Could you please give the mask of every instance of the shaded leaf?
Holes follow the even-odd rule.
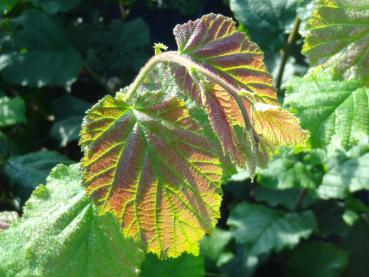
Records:
[[[11,35],[16,48],[0,55],[0,72],[6,81],[15,84],[35,86],[54,85],[59,85],[63,86],[70,83],[75,80],[79,73],[81,66],[81,58],[79,54],[66,39],[62,28],[57,21],[47,15],[35,10],[27,10],[19,17],[12,21],[14,27],[20,30]]]
[[[343,215],[345,210],[343,204],[332,200],[330,201],[319,201],[313,208],[314,213],[316,217],[317,222],[319,231],[319,234],[323,237],[328,237],[334,235],[339,236],[343,236],[348,232],[348,227],[343,220]]]
[[[160,8],[173,9],[177,10],[181,13],[187,15],[193,15],[199,12],[200,12],[204,5],[205,0],[178,0],[174,1],[168,0],[149,0],[149,4],[151,2],[155,2],[157,6],[158,7]]]
[[[369,147],[366,145],[353,148],[350,152],[336,151],[337,152],[328,159],[328,169],[323,178],[322,182],[317,191],[318,195],[323,199],[336,198],[343,198],[356,191],[363,190],[369,190]]]
[[[349,254],[349,262],[347,268],[344,273],[343,276],[349,277],[353,276],[358,277],[365,277],[368,275],[369,269],[367,250],[369,249],[369,225],[367,220],[359,220],[350,231],[340,246],[348,250]]]
[[[65,147],[69,142],[78,140],[79,139],[79,135],[83,118],[82,114],[81,116],[71,116],[65,119],[59,120],[54,123],[50,131],[51,136],[60,142],[60,147]]]
[[[191,255],[186,254],[182,254],[181,256],[174,259],[159,260],[156,256],[149,254],[148,253],[142,266],[142,272],[140,276],[145,277],[171,277],[174,275],[177,277],[189,277],[187,276],[196,277],[203,277],[205,272],[204,271],[204,262],[201,256],[196,257]]]
[[[232,234],[228,231],[220,229],[215,229],[212,234],[203,238],[200,243],[200,252],[202,257],[204,257],[207,271],[212,270],[216,270],[216,268],[220,266],[226,262],[233,257],[233,253],[229,250],[227,252],[226,248],[232,238]]]
[[[369,92],[368,88],[363,88],[361,83],[357,81],[333,81],[329,73],[318,71],[308,75],[303,78],[294,78],[288,83],[287,96],[285,100],[285,105],[295,111],[301,121],[302,127],[311,131],[311,142],[314,147],[322,147],[327,146],[331,149],[339,147],[350,148],[364,138],[368,138],[369,134],[369,106],[368,102]]]
[[[205,233],[211,231],[220,215],[219,210],[221,195],[220,181],[222,176],[222,170],[217,151],[203,133],[199,124],[190,117],[183,101],[176,98],[163,98],[160,91],[155,93],[144,88],[143,94],[133,105],[122,100],[123,95],[117,94],[116,98],[109,96],[105,97],[88,112],[84,120],[80,141],[85,153],[83,160],[84,174],[84,183],[87,187],[88,194],[95,199],[102,212],[112,211],[121,223],[124,234],[140,242],[146,251],[154,253],[161,257],[177,257],[183,252],[197,254],[199,250],[198,243]]]
[[[19,123],[26,123],[25,110],[26,109],[25,104],[22,98],[18,96],[13,98],[9,98],[5,96],[0,98],[0,127],[5,127],[13,125]]]
[[[81,1],[79,0],[32,0],[32,1],[34,5],[42,7],[42,9],[46,12],[50,14],[54,14],[58,12],[66,12],[73,8],[75,6]]]
[[[20,1],[21,0],[2,0],[0,3],[0,13],[6,14],[10,12]]]
[[[149,27],[143,19],[140,18],[124,23],[120,20],[114,20],[108,25],[98,25],[93,28],[89,40],[89,48],[87,52],[87,58],[86,62],[99,73],[105,75],[122,77],[123,74],[132,71],[138,71],[148,58],[151,50],[149,46],[150,42],[150,32]]]
[[[322,276],[331,277],[342,276],[342,273],[348,262],[348,257],[347,252],[330,243],[318,242],[308,242],[294,250],[287,262],[286,271],[286,276],[290,276],[297,277],[301,276],[308,277],[318,277]]]
[[[316,228],[316,223],[314,215],[311,211],[307,211],[299,213],[293,212],[287,212],[275,210],[262,205],[243,203],[237,206],[232,210],[227,222],[234,236],[239,243],[244,243],[250,255],[257,255],[273,251],[278,252],[285,248],[292,248],[296,246],[301,239],[309,237]]]
[[[292,211],[296,206],[297,201],[298,201],[301,190],[295,189],[282,189],[284,190],[276,189],[272,189],[266,188],[258,186],[251,192],[257,201],[267,203],[269,206],[276,207],[280,206]],[[309,207],[314,202],[314,198],[307,194],[303,199],[300,206],[303,208]]]
[[[140,265],[143,259],[143,254],[132,241],[127,240],[122,237],[119,226],[111,215],[98,216],[96,209],[86,196],[81,184],[81,176],[79,164],[68,167],[64,165],[59,165],[52,172],[47,181],[47,186],[43,185],[37,188],[30,199],[26,204],[23,217],[7,230],[0,233],[0,276],[64,276],[67,271],[69,276],[99,276],[103,275],[114,276],[138,276]]]
[[[44,183],[52,168],[59,163],[71,164],[69,159],[55,151],[39,151],[20,156],[11,157],[6,162],[3,169],[4,173],[14,187],[16,193],[23,201],[27,200],[33,189],[42,183]]]
[[[367,69],[369,64],[369,55],[367,50],[369,42],[368,36],[369,32],[369,27],[368,22],[369,18],[368,7],[368,2],[364,0],[350,1],[352,0],[318,0],[312,14],[307,24],[304,36],[306,36],[303,51],[307,56],[311,65],[317,65],[321,64],[325,67],[332,67],[335,73],[336,77],[342,77],[346,79],[361,79],[368,85],[369,79],[369,74]]]
[[[265,50],[278,50],[284,46],[285,40],[285,35],[289,30],[292,23],[296,16],[296,11],[298,0],[257,0],[259,1],[251,0],[230,0],[230,7],[233,12],[236,19],[246,27],[252,39],[256,42]]]

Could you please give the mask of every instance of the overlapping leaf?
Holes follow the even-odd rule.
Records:
[[[84,276],[118,276],[129,277],[138,276],[140,266],[144,257],[142,252],[133,241],[124,238],[117,223],[112,215],[99,216],[96,208],[86,194],[81,184],[81,175],[80,165],[76,164],[71,166],[59,165],[53,170],[47,180],[47,184],[37,188],[25,206],[23,216],[11,225],[9,229],[0,232],[0,276],[52,276],[59,277],[67,275],[71,277]]]
[[[141,242],[146,251],[156,253],[159,257],[178,256],[183,252],[198,253],[198,241],[205,233],[212,230],[219,216],[219,209],[221,198],[220,180],[222,175],[222,169],[213,146],[205,137],[198,123],[190,117],[183,101],[176,98],[163,98],[160,92],[153,94],[149,91],[145,91],[133,106],[125,102],[119,93],[116,98],[108,96],[103,99],[88,112],[84,121],[81,134],[81,144],[85,149],[85,156],[83,160],[84,174],[84,182],[87,187],[88,194],[92,195],[103,212],[112,211],[121,223],[124,234]]]
[[[285,104],[295,111],[301,120],[302,127],[308,129],[311,133],[311,142],[314,147],[318,147],[329,146],[329,148],[343,147],[347,149],[351,147],[369,136],[369,89],[361,87],[361,83],[355,80],[345,81],[333,81],[329,73],[318,71],[308,75],[303,78],[295,78],[289,82]]]
[[[230,226],[237,241],[241,243],[245,243],[250,255],[257,255],[268,252],[273,250],[278,252],[285,248],[292,248],[297,245],[301,239],[306,238],[312,234],[316,227],[316,223],[314,215],[311,211],[306,211],[301,213],[289,212],[274,210],[265,206],[254,204],[243,203],[237,206],[231,213],[226,224]]]
[[[357,78],[363,80],[367,85],[369,82],[369,74],[368,70],[369,62],[369,54],[368,50],[369,42],[369,22],[368,0],[321,0],[317,1],[315,9],[307,25],[306,37],[303,51],[308,57],[311,64],[314,65],[323,64],[324,66],[333,67],[337,77],[342,77],[346,79]]]
[[[174,32],[179,51],[183,55],[188,56],[211,74],[214,77],[210,80],[201,73],[181,67],[175,68],[175,73],[178,84],[183,89],[198,103],[204,106],[208,114],[214,130],[221,142],[225,153],[239,166],[247,164],[252,172],[258,160],[267,160],[266,145],[273,144],[290,144],[299,143],[305,140],[306,134],[300,129],[298,121],[290,114],[279,109],[275,90],[272,85],[272,79],[263,62],[263,55],[257,45],[249,40],[244,33],[238,32],[234,22],[229,18],[219,15],[209,14],[195,21],[191,21],[175,27]],[[264,105],[261,110],[256,109],[261,105],[251,105],[250,101]],[[223,84],[214,85],[212,81],[221,80]],[[238,92],[238,97],[230,91],[229,87]],[[246,99],[244,91],[248,95],[253,99]],[[277,131],[273,132],[270,128],[271,124]],[[236,101],[239,96],[242,101]],[[237,131],[238,126],[241,130]]]

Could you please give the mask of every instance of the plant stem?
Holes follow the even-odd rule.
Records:
[[[307,194],[308,190],[306,188],[302,188],[304,189],[301,189],[297,197],[296,203],[294,208],[294,212],[295,211],[299,210],[302,204],[304,198]]]
[[[300,18],[298,17],[297,16],[294,22],[293,28],[289,35],[286,43],[283,49],[281,61],[278,71],[277,77],[276,80],[276,87],[279,92],[282,83],[283,77],[284,72],[287,61],[290,55],[291,49],[296,40],[301,22]]]
[[[141,70],[131,85],[126,95],[125,99],[128,100],[133,97],[139,87],[141,86],[145,79],[152,70],[156,64],[164,62],[168,62],[177,64],[183,66],[189,70],[194,69],[198,72],[201,73],[207,77],[212,81],[218,84],[230,93],[235,100],[241,111],[245,126],[247,126],[251,130],[255,140],[258,144],[259,138],[253,128],[246,110],[243,103],[242,99],[246,99],[252,106],[254,104],[249,98],[245,97],[241,98],[239,94],[239,89],[235,87],[231,84],[219,77],[214,73],[192,60],[190,57],[179,53],[175,51],[168,51],[162,53],[158,55],[153,56],[145,65]]]

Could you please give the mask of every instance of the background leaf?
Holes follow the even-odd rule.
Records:
[[[58,12],[65,12],[70,10],[71,9],[81,1],[79,0],[32,0],[33,4],[37,6],[41,6],[44,11],[50,14],[54,14]]]
[[[290,276],[299,277],[297,276],[316,277],[325,276],[329,277],[342,276],[342,273],[348,262],[348,257],[347,252],[337,247],[332,244],[320,242],[310,242],[304,244],[296,249],[294,251],[287,262],[286,271],[286,276]]]
[[[82,64],[80,55],[66,39],[63,30],[58,22],[54,18],[35,10],[29,10],[13,21],[14,26],[20,30],[14,33],[12,39],[15,45],[9,52],[0,54],[0,72],[6,81],[15,84],[35,86],[54,85],[59,85],[63,86],[75,80],[79,73]]]
[[[127,240],[122,237],[119,226],[111,215],[98,216],[95,208],[86,196],[81,184],[81,176],[79,164],[68,167],[62,164],[55,168],[47,180],[47,185],[38,187],[26,205],[23,217],[9,229],[0,233],[0,276],[13,276],[17,275],[28,276],[65,276],[65,271],[70,276],[95,276],[99,275],[122,276],[138,276],[140,264],[143,258],[143,254],[132,241]]]
[[[4,175],[9,179],[10,184],[15,188],[14,190],[20,197],[23,202],[28,199],[34,188],[43,183],[44,183],[52,168],[59,163],[71,164],[71,160],[57,152],[53,151],[39,151],[20,156],[11,157],[6,162],[3,168]]]
[[[369,75],[367,69],[369,62],[369,56],[367,51],[369,28],[368,22],[369,16],[367,12],[368,4],[366,0],[351,1],[349,0],[320,0],[315,2],[316,5],[306,27],[305,40],[303,51],[307,56],[311,64],[315,66],[321,64],[325,67],[333,67],[336,77],[347,79],[352,79],[356,78],[362,80],[368,85],[369,79]]]
[[[299,213],[278,211],[261,205],[255,204],[242,203],[237,206],[232,211],[226,223],[230,226],[234,236],[238,242],[245,244],[249,254],[253,255],[257,255],[274,251],[278,252],[285,248],[292,248],[296,246],[301,239],[309,237],[316,228],[315,218],[312,212],[308,211]]]
[[[234,14],[234,15],[239,22],[246,26],[248,32],[253,40],[265,50],[278,50],[284,46],[285,39],[285,35],[289,30],[296,15],[297,4],[298,0],[257,0],[259,1],[251,0],[230,0],[230,7]]]
[[[204,271],[204,262],[201,256],[195,256],[184,254],[179,257],[174,259],[160,260],[154,255],[148,254],[142,266],[142,272],[140,276],[145,277],[172,277],[174,273],[176,277],[185,277],[189,276],[194,277],[203,277],[205,272]]]
[[[351,193],[361,190],[369,190],[369,146],[363,145],[352,149],[350,152],[346,153],[338,150],[330,159],[328,163],[328,169],[323,178],[322,182],[317,191],[318,195],[323,199],[336,198],[343,198]]]
[[[25,104],[21,97],[18,96],[13,98],[9,98],[5,96],[0,98],[0,127],[5,127],[13,125],[19,123],[24,123],[26,122],[25,111]]]
[[[301,126],[311,132],[311,142],[314,147],[320,147],[329,146],[330,149],[341,147],[348,149],[369,136],[369,106],[368,102],[369,90],[363,87],[361,83],[355,80],[349,81],[333,81],[330,74],[331,73],[319,71],[308,75],[303,78],[293,78],[287,85],[285,105],[296,112],[301,121]]]

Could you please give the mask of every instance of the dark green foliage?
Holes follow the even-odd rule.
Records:
[[[367,21],[367,10],[361,11],[368,0],[189,0],[108,0],[98,1],[76,0],[0,0],[0,276],[116,276],[193,277],[208,276],[229,277],[248,276],[369,277],[368,251],[369,247],[369,147],[369,98],[367,74]],[[286,57],[279,98],[290,111],[299,117],[302,127],[310,132],[310,139],[304,147],[277,148],[268,168],[259,169],[252,183],[246,170],[228,180],[235,171],[226,158],[222,162],[224,177],[221,217],[214,232],[201,239],[199,256],[184,254],[174,259],[160,260],[152,254],[145,254],[132,242],[121,235],[121,227],[111,215],[99,215],[95,206],[85,195],[81,182],[81,172],[78,164],[65,166],[81,160],[81,151],[77,143],[83,115],[100,98],[130,84],[135,75],[154,52],[151,45],[158,41],[168,45],[168,51],[176,48],[171,33],[175,24],[195,19],[209,12],[221,13],[237,20],[239,28],[261,47],[275,84]],[[190,115],[203,123],[207,139],[218,143],[206,114],[192,105]],[[167,81],[169,92],[176,86],[174,78],[166,78],[165,71],[158,70],[155,78]],[[296,22],[301,24],[292,41],[286,41]],[[305,42],[304,51],[309,56],[310,66],[301,50]]]

